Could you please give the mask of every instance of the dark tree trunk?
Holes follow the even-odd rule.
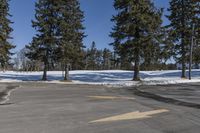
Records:
[[[69,80],[69,64],[66,64],[65,67],[65,73],[64,80],[67,81]]]
[[[186,38],[184,31],[181,36],[181,45],[182,59],[182,74],[181,78],[186,78],[186,56],[185,41],[185,36]],[[185,21],[185,11],[184,7],[185,5],[184,0],[180,1],[182,2],[182,12],[183,10],[182,14],[182,18],[181,22],[183,26],[182,28],[185,29],[186,24]]]
[[[135,81],[139,81],[140,79],[139,73],[140,69],[140,51],[139,44],[138,44],[134,47],[136,47],[134,52],[135,56],[135,62],[134,71],[134,75],[133,80]],[[136,29],[136,35],[135,35],[138,40],[140,37],[140,31],[138,27]]]
[[[181,45],[182,49],[182,74],[181,78],[186,78],[186,56],[185,45],[185,41],[182,41],[182,45],[181,43],[182,47]]]
[[[43,75],[42,80],[45,81],[47,80],[47,66],[48,68],[47,64],[48,64],[46,60],[44,63]]]
[[[47,80],[47,76],[48,62],[48,51],[47,49],[46,54],[44,58],[44,64],[43,75],[42,80],[45,81]]]
[[[135,62],[134,71],[134,75],[133,80],[135,81],[139,81],[140,79],[139,73],[140,67],[139,69],[140,65],[140,61],[139,52],[139,48],[136,48],[135,53]]]

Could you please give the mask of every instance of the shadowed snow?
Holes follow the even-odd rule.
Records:
[[[105,71],[70,71],[70,77],[73,82],[73,83],[80,84],[97,84],[108,85],[127,86],[135,85],[139,82],[133,82],[132,79],[133,75],[133,71],[112,70],[109,70]],[[140,74],[142,80],[144,84],[168,84],[179,83],[196,82],[200,82],[200,70],[193,70],[192,74],[193,80],[190,81],[186,79],[182,79],[180,78],[181,74],[181,71],[177,70],[172,70],[174,71],[141,71]],[[0,82],[13,82],[32,81],[40,81],[42,76],[42,72],[21,72],[7,71],[5,72],[0,72]],[[48,82],[62,83],[59,81],[63,79],[61,71],[51,71],[49,72],[48,73]]]

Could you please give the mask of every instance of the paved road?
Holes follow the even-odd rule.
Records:
[[[191,108],[182,106],[178,106],[161,102],[147,98],[137,96],[122,88],[109,88],[102,86],[76,85],[41,84],[31,83],[16,83],[2,84],[1,82],[0,87],[15,86],[15,89],[8,98],[9,98],[8,104],[0,105],[0,133],[199,133],[200,129],[200,113],[199,109]]]
[[[193,103],[194,107],[196,105],[200,110],[200,83],[192,83],[188,84],[184,84],[170,85],[166,85],[148,86],[141,86],[136,88],[141,91],[146,92],[160,96],[165,98],[174,99],[175,102],[179,101],[180,102],[191,103],[191,107]]]

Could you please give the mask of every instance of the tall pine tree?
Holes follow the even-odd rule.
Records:
[[[175,56],[178,62],[182,64],[182,73],[181,77],[184,78],[186,78],[186,63],[188,63],[187,57],[189,54],[189,47],[191,43],[191,38],[194,20],[194,16],[195,14],[194,10],[195,2],[194,0],[171,0],[170,3],[170,8],[167,10],[170,11],[170,15],[166,17],[168,17],[168,18],[171,22],[169,26],[166,27],[170,28],[171,33],[169,34],[171,39],[172,40],[173,40],[175,52]]]
[[[9,65],[10,56],[14,54],[11,51],[11,50],[16,47],[15,46],[11,44],[9,40],[13,38],[10,35],[13,30],[10,26],[11,23],[12,25],[12,23],[9,18],[10,17],[12,16],[9,13],[9,0],[0,0],[0,64],[4,71],[6,69],[7,65]]]
[[[152,40],[156,39],[156,34],[157,32],[160,28],[162,22],[161,18],[162,14],[162,10],[158,9],[156,9],[153,3],[149,0],[115,0],[114,6],[118,13],[117,15],[113,17],[112,21],[114,21],[116,25],[115,26],[111,35],[114,39],[115,40],[113,44],[115,49],[120,53],[123,51],[126,51],[122,53],[127,55],[123,57],[128,56],[129,60],[129,62],[133,61],[135,66],[134,67],[134,75],[133,80],[140,80],[139,72],[140,70],[140,64],[143,52],[143,48],[147,45],[152,42]]]
[[[55,59],[56,54],[55,53],[55,48],[56,50],[58,46],[57,45],[58,42],[57,37],[58,17],[59,15],[58,14],[59,4],[60,0],[38,0],[35,5],[36,9],[34,10],[36,11],[35,15],[35,19],[36,20],[32,21],[32,26],[36,29],[37,33],[37,34],[33,39],[32,43],[26,47],[28,48],[30,52],[26,55],[31,59],[41,60],[44,64],[43,71],[43,75],[42,80],[47,80],[47,71],[49,67],[50,63],[53,59]]]
[[[96,60],[98,49],[96,47],[96,43],[93,41],[90,47],[87,51],[86,68],[88,70],[95,70],[97,67]]]
[[[112,53],[109,49],[105,48],[103,51],[103,70],[107,70],[111,69],[111,63]]]
[[[193,30],[194,36],[194,43],[195,41],[194,45],[195,43],[194,48],[193,61],[195,65],[195,67],[199,69],[200,59],[199,55],[200,47],[200,1],[193,1],[194,10],[193,11],[193,15],[194,17],[192,22],[194,27],[194,32]]]
[[[59,42],[61,62],[64,64],[65,73],[64,80],[69,80],[69,66],[71,66],[76,69],[78,69],[79,63],[80,65],[83,59],[83,49],[84,47],[82,42],[84,37],[85,37],[83,30],[84,30],[84,27],[82,23],[84,18],[84,15],[80,8],[80,4],[78,0],[61,0],[61,1],[59,4],[59,29],[59,35],[60,37]]]

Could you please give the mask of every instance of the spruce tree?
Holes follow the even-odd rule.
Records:
[[[193,1],[194,10],[193,11],[193,15],[194,17],[192,22],[194,27],[195,28],[193,32],[194,36],[194,45],[195,43],[194,47],[193,60],[193,61],[195,65],[195,67],[199,69],[200,59],[199,53],[200,49],[200,1]]]
[[[29,49],[30,53],[27,53],[27,56],[32,59],[41,60],[44,64],[43,71],[43,75],[42,80],[47,80],[47,71],[49,67],[50,61],[55,58],[56,54],[55,55],[55,50],[57,47],[58,40],[57,39],[57,33],[58,21],[57,23],[58,17],[58,8],[59,10],[58,3],[61,1],[59,0],[38,0],[35,5],[35,19],[32,23],[33,28],[35,28],[37,32],[36,36],[33,39],[32,43],[26,47]]]
[[[187,58],[187,57],[189,54],[189,47],[191,43],[192,27],[193,27],[194,19],[195,12],[194,11],[195,1],[191,0],[171,0],[170,3],[170,8],[167,10],[170,11],[170,15],[166,17],[168,17],[168,18],[171,22],[169,26],[166,27],[170,28],[171,33],[169,35],[174,44],[175,54],[177,61],[178,62],[182,64],[182,73],[181,77],[184,78],[186,78],[186,63],[188,63]]]
[[[103,68],[103,51],[101,50],[97,50],[95,62],[96,64],[95,70],[102,70]]]
[[[98,51],[96,47],[96,43],[93,41],[90,47],[87,51],[87,69],[91,70],[95,70],[97,66],[96,61],[97,51]]]
[[[125,51],[123,56],[128,58],[129,62],[133,61],[135,66],[134,67],[134,75],[133,80],[140,80],[139,72],[140,70],[140,63],[142,59],[143,47],[144,47],[150,43],[154,39],[156,39],[156,34],[159,29],[160,31],[160,27],[162,22],[161,18],[162,14],[162,10],[160,9],[156,9],[153,3],[149,0],[115,0],[114,5],[115,9],[117,10],[118,14],[113,17],[112,21],[114,21],[116,25],[115,26],[111,35],[114,39],[114,49],[118,51],[119,55],[122,56],[122,51]]]
[[[60,13],[59,20],[59,24],[58,26],[60,39],[59,40],[59,44],[61,61],[64,65],[65,69],[65,75],[64,80],[69,80],[69,66],[71,66],[76,69],[81,68],[78,64],[81,64],[83,59],[83,49],[84,47],[82,42],[84,37],[85,37],[84,32],[83,33],[84,28],[82,23],[84,18],[84,15],[80,8],[80,4],[78,0],[61,0],[61,1],[59,4],[59,15]]]
[[[141,65],[141,69],[144,70],[148,71],[149,70],[155,70],[160,68],[156,65],[159,65],[161,62],[160,63],[161,59],[161,51],[159,42],[157,45],[155,42],[150,42],[150,43],[144,46],[143,49],[144,49],[143,52],[142,58],[143,56],[143,61]]]
[[[10,26],[12,23],[9,18],[12,16],[9,13],[9,0],[0,0],[0,64],[4,71],[6,68],[8,64],[9,66],[9,61],[11,58],[10,56],[14,54],[11,51],[11,50],[16,47],[15,46],[11,44],[9,40],[13,38],[10,35],[13,30]]]
[[[111,63],[112,53],[109,49],[105,48],[103,51],[103,68],[104,70],[108,70],[111,69]]]

